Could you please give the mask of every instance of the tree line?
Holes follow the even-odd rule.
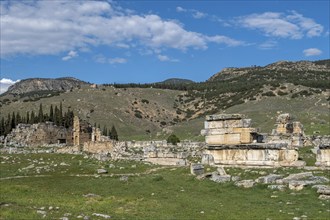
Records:
[[[58,126],[63,126],[67,128],[72,127],[74,114],[72,110],[68,109],[67,111],[63,113],[62,104],[61,102],[59,106],[55,105],[55,106],[51,105],[48,113],[44,112],[42,104],[40,103],[38,112],[31,111],[27,111],[26,114],[22,115],[18,112],[8,113],[7,117],[2,116],[0,123],[0,136],[9,134],[13,128],[15,128],[18,124],[22,123],[27,124],[32,124],[44,122],[49,121],[53,123]]]

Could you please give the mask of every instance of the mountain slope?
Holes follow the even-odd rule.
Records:
[[[185,84],[194,83],[194,81],[187,79],[174,78],[170,78],[170,79],[165,80],[161,82],[158,83],[161,84],[175,84],[173,85]]]
[[[21,94],[34,92],[47,91],[53,91],[51,92],[57,91],[59,92],[66,91],[83,86],[83,85],[87,85],[89,84],[85,82],[71,77],[65,77],[63,78],[50,79],[48,78],[34,78],[22,80],[19,82],[9,87],[7,92],[4,94]]]
[[[149,84],[141,85],[137,84],[117,85],[79,86],[75,89],[60,93],[55,96],[49,95],[50,90],[46,90],[46,95],[35,98],[33,94],[39,91],[14,96],[9,94],[0,96],[1,116],[6,116],[14,111],[26,116],[26,111],[33,111],[37,113],[40,103],[42,103],[44,112],[48,112],[51,104],[59,106],[62,101],[64,112],[68,107],[78,116],[100,126],[102,130],[105,125],[109,129],[114,124],[121,140],[139,140],[162,139],[174,132],[182,139],[204,140],[199,134],[202,128],[205,115],[225,112],[242,113],[253,119],[255,127],[260,127],[263,132],[270,132],[275,122],[275,116],[281,112],[287,112],[292,114],[305,125],[308,135],[317,130],[321,134],[329,133],[330,121],[329,115],[330,87],[329,83],[330,69],[329,60],[311,62],[279,62],[262,67],[236,68],[218,73],[206,82],[182,84],[167,86],[163,84]]]

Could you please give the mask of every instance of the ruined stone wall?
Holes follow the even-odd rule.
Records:
[[[318,148],[316,156],[316,161],[315,165],[320,166],[325,166],[330,167],[330,145],[326,146],[319,146],[319,150]]]
[[[111,153],[113,150],[113,145],[114,145],[112,141],[110,142],[100,142],[88,141],[83,144],[83,146],[82,150],[85,152],[97,154],[104,154]]]
[[[12,130],[12,132],[6,136],[6,144],[10,145],[21,146],[36,146],[36,145],[40,146],[54,144],[66,144],[66,137],[68,130],[61,126],[57,126],[50,122],[29,125],[31,124],[18,124],[16,128]]]
[[[298,152],[296,150],[284,149],[222,149],[218,150],[206,150],[206,154],[212,155],[214,164],[219,165],[238,165],[259,166],[293,166],[297,165],[298,156]]]
[[[243,144],[248,144],[253,142],[254,138],[253,133],[257,132],[257,128],[251,128],[251,119],[245,119],[245,115],[235,114],[222,114],[216,115],[207,116],[204,124],[204,128],[200,133],[205,136],[205,142],[209,145],[222,145]]]

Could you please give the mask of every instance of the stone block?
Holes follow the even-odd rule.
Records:
[[[317,152],[316,157],[316,161],[315,165],[320,166],[328,166],[329,168],[330,164],[330,148],[325,148],[323,149],[318,149]]]
[[[191,174],[196,175],[200,175],[204,173],[204,166],[201,164],[191,164],[190,168]]]
[[[236,186],[246,188],[250,188],[254,186],[255,184],[254,180],[241,180],[243,181],[239,181],[235,183]]]
[[[230,134],[225,134],[213,135],[209,135],[205,137],[205,142],[209,145],[232,145],[239,144],[241,143],[240,139],[241,135],[237,133],[233,134],[234,133]]]
[[[201,163],[207,165],[213,165],[214,163],[214,159],[212,155],[210,154],[203,154],[201,159]]]
[[[276,181],[277,180],[283,177],[282,175],[275,174],[271,174],[266,176],[262,176],[258,178],[257,178],[256,182],[261,183],[267,184],[271,183],[275,183]]]
[[[226,120],[234,119],[237,120],[244,118],[245,118],[245,116],[241,114],[219,114],[215,115],[207,115],[206,118],[207,121],[211,121]]]
[[[243,127],[243,123],[242,120],[227,120],[225,121],[205,121],[204,124],[204,128],[206,129],[210,129],[227,128],[238,128]]]
[[[213,172],[211,177],[210,180],[211,180],[218,183],[222,183],[231,181],[231,177],[230,175],[226,175],[222,176],[217,173],[218,172]]]
[[[104,169],[98,169],[97,172],[99,174],[104,174],[108,173],[108,171]]]

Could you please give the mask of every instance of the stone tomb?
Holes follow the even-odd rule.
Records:
[[[330,167],[330,145],[320,145],[318,148],[316,156],[316,161],[315,165],[320,166],[325,166]]]
[[[205,141],[207,145],[211,146],[226,145],[249,144],[253,142],[253,141],[257,142],[258,136],[256,128],[251,128],[251,119],[245,119],[245,116],[240,114],[222,114],[218,115],[212,115],[206,116],[206,120],[204,124],[205,128],[200,133],[205,136]]]
[[[217,115],[212,115],[206,116],[205,127],[200,133],[205,136],[205,141],[207,145],[207,150],[205,150],[205,154],[209,157],[208,161],[217,165],[237,165],[260,166],[291,166],[302,165],[298,161],[298,153],[295,148],[285,142],[271,143],[262,143],[263,139],[263,135],[259,134],[257,129],[251,127],[251,119],[246,119],[244,115],[238,114],[221,114]]]

